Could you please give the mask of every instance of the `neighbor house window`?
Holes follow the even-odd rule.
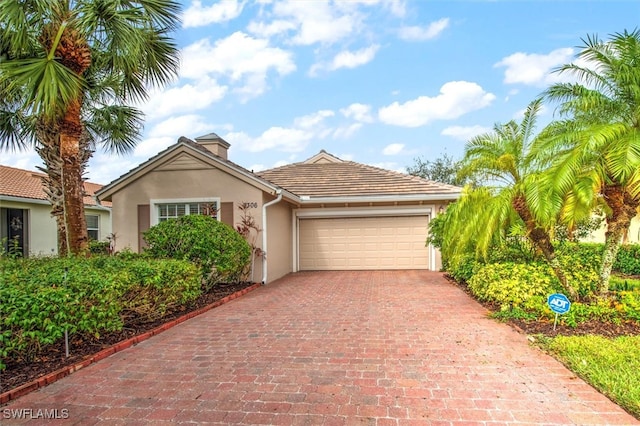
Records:
[[[87,225],[88,235],[91,240],[99,240],[99,215],[86,215],[86,219]]]
[[[220,204],[219,199],[189,199],[187,200],[152,200],[152,224],[156,224],[163,221],[173,218],[177,218],[183,216],[197,214],[206,215],[218,219],[219,217],[219,208]]]

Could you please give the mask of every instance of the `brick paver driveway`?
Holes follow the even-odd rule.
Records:
[[[109,424],[159,424],[163,422],[295,425],[414,425],[639,424],[635,419],[579,379],[552,358],[529,346],[525,336],[487,318],[485,310],[437,273],[416,271],[296,273],[259,289],[93,365],[3,408],[1,424],[17,423],[6,419],[7,409],[66,409],[68,423],[86,425],[102,422]]]

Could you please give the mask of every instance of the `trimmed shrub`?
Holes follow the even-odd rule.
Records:
[[[640,275],[640,244],[634,244],[630,245],[622,245],[619,250],[613,268],[614,271],[627,275]]]
[[[0,321],[2,328],[0,335],[0,359],[31,360],[39,353],[42,346],[52,344],[62,338],[66,329],[70,334],[79,333],[89,339],[99,339],[101,333],[119,330],[125,325],[133,312],[151,320],[163,315],[167,310],[177,308],[195,299],[200,293],[199,271],[193,264],[184,261],[151,259],[127,261],[113,257],[100,257],[89,258],[46,258],[7,260],[0,259]]]
[[[523,264],[510,262],[504,263],[488,264],[481,267],[476,271],[468,282],[469,288],[477,299],[499,304],[502,310],[507,309],[517,308],[538,310],[545,302],[549,294],[559,291],[557,280],[546,264],[538,263]]]
[[[208,288],[220,282],[236,282],[241,280],[251,257],[251,247],[243,237],[231,227],[213,218],[202,215],[189,215],[164,221],[145,232],[144,238],[148,245],[144,252],[156,258],[169,258],[189,260],[200,265],[204,286]]]

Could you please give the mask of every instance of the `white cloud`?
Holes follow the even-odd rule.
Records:
[[[267,75],[271,72],[275,72],[280,75],[286,75],[296,70],[292,53],[279,48],[270,46],[268,40],[254,38],[242,32],[236,32],[225,38],[217,40],[213,46],[208,39],[202,39],[186,47],[183,51],[182,77],[190,78],[198,80],[210,74],[229,79],[229,84],[234,85],[234,90],[246,96],[256,96],[264,92],[267,87]]]
[[[496,67],[506,67],[505,72],[504,83],[509,84],[521,84],[537,86],[543,86],[564,80],[558,73],[552,73],[553,69],[561,65],[571,62],[574,54],[574,50],[570,48],[561,48],[552,51],[548,54],[529,54],[520,52],[507,56],[493,66]]]
[[[310,68],[309,75],[316,76],[321,70],[334,71],[343,68],[352,69],[368,63],[373,60],[380,46],[378,45],[374,45],[355,51],[350,51],[346,50],[338,53],[330,63],[316,63]]]
[[[269,23],[259,22],[252,22],[248,25],[247,30],[252,33],[260,37],[268,38],[278,34],[284,33],[298,28],[294,22],[285,20],[278,20],[273,21]]]
[[[296,127],[304,129],[308,129],[316,127],[322,124],[326,118],[332,117],[336,114],[330,110],[321,110],[314,113],[299,117],[294,120],[294,123]]]
[[[429,40],[435,38],[443,32],[449,25],[449,18],[443,18],[439,20],[431,23],[425,27],[415,26],[410,26],[399,28],[399,37],[404,40],[409,41],[420,41]]]
[[[155,155],[166,148],[175,143],[180,136],[184,136],[193,138],[211,131],[211,124],[206,122],[202,116],[193,114],[167,118],[151,128],[147,134],[147,138],[137,145],[134,152],[134,156],[139,158],[143,161]]]
[[[361,49],[354,52],[348,51],[342,51],[335,56],[330,66],[330,70],[336,70],[342,68],[354,68],[366,64],[372,60],[379,49],[380,45],[373,45],[366,48]]]
[[[195,84],[186,83],[181,86],[168,89],[154,93],[146,103],[140,107],[145,113],[148,119],[152,119],[185,112],[191,112],[205,108],[214,103],[223,99],[227,91],[227,86],[218,85],[216,81],[207,77],[199,79]]]
[[[383,155],[389,156],[396,155],[400,154],[403,150],[405,146],[404,144],[398,143],[393,143],[388,145],[382,150]]]
[[[262,2],[263,6],[271,6],[270,8],[264,7],[261,20],[251,22],[248,26],[248,31],[265,37],[286,36],[286,43],[306,46],[318,43],[325,45],[330,45],[351,36],[360,30],[364,16],[358,9],[362,1],[335,2],[328,0],[305,1],[295,0],[282,0],[274,2]],[[390,5],[394,11],[400,11],[399,6]]]
[[[268,150],[275,150],[283,152],[295,153],[303,151],[312,140],[321,140],[326,138],[334,133],[334,129],[326,125],[326,120],[334,116],[334,112],[330,110],[320,110],[313,113],[298,117],[293,120],[293,125],[289,127],[274,126],[266,130],[259,136],[251,136],[245,132],[229,132],[224,138],[241,150],[251,152],[260,152]],[[291,155],[290,160],[295,159],[295,155]]]
[[[190,6],[185,10],[182,18],[183,28],[197,27],[204,26],[213,23],[219,23],[229,21],[235,19],[241,14],[246,2],[244,1],[240,2],[236,0],[225,0],[215,3],[210,6],[202,6],[201,1],[197,0],[193,0]]]
[[[313,132],[303,130],[294,128],[285,128],[276,126],[268,129],[259,136],[254,138],[243,132],[232,132],[227,134],[223,139],[233,142],[235,148],[246,151],[253,152],[261,152],[267,150],[275,150],[287,152],[299,152],[304,150],[313,136]]]
[[[369,165],[387,170],[395,171],[401,173],[406,174],[406,169],[398,166],[398,163],[394,162],[379,162],[377,163],[369,163]]]
[[[371,123],[375,120],[371,114],[371,106],[369,105],[358,103],[353,103],[347,107],[339,110],[345,117],[354,119],[356,121],[363,123]]]
[[[348,139],[360,129],[364,124],[357,122],[349,125],[337,127],[333,132],[333,139]]]
[[[491,131],[491,129],[487,127],[476,125],[472,126],[451,126],[446,128],[442,130],[441,134],[445,136],[449,136],[453,138],[458,140],[467,141],[476,136]]]
[[[425,125],[435,120],[443,120],[454,119],[472,111],[486,107],[495,99],[495,95],[487,92],[475,83],[463,81],[453,81],[444,84],[440,90],[440,94],[434,97],[422,96],[402,104],[395,102],[385,107],[380,108],[378,112],[379,119],[386,124],[408,127],[417,127]]]

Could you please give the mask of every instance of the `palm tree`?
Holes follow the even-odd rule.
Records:
[[[177,49],[168,34],[178,26],[179,3],[169,0],[108,1],[90,0],[2,0],[0,8],[0,149],[19,149],[33,143],[37,145],[49,176],[47,186],[62,204],[62,209],[54,204],[54,215],[62,213],[67,246],[74,255],[86,252],[88,241],[83,199],[83,172],[95,146],[99,144],[109,151],[123,153],[132,149],[139,138],[142,126],[142,113],[131,105],[146,98],[149,87],[163,85],[176,75],[179,63]]]
[[[529,104],[521,122],[511,121],[505,124],[495,124],[493,131],[475,137],[466,144],[461,175],[492,185],[478,188],[468,188],[451,213],[451,221],[455,223],[457,237],[447,240],[464,250],[472,246],[478,254],[483,255],[501,239],[505,236],[508,229],[519,226],[524,228],[525,235],[543,255],[569,296],[575,299],[579,296],[575,289],[570,285],[556,256],[549,229],[555,224],[556,218],[554,207],[546,201],[546,193],[536,159],[531,153],[531,146],[540,135],[534,135],[538,115],[542,104],[539,98]]]
[[[556,72],[569,74],[578,80],[574,83],[557,83],[544,92],[548,99],[560,102],[560,113],[568,118],[564,131],[553,142],[557,155],[554,165],[556,188],[563,194],[578,181],[586,189],[591,188],[591,195],[595,201],[604,205],[607,227],[600,274],[599,293],[607,293],[611,271],[624,234],[628,230],[632,218],[637,215],[640,204],[640,30],[626,31],[612,35],[610,40],[604,41],[595,36],[587,37],[576,57],[585,64],[573,63],[559,67]]]

